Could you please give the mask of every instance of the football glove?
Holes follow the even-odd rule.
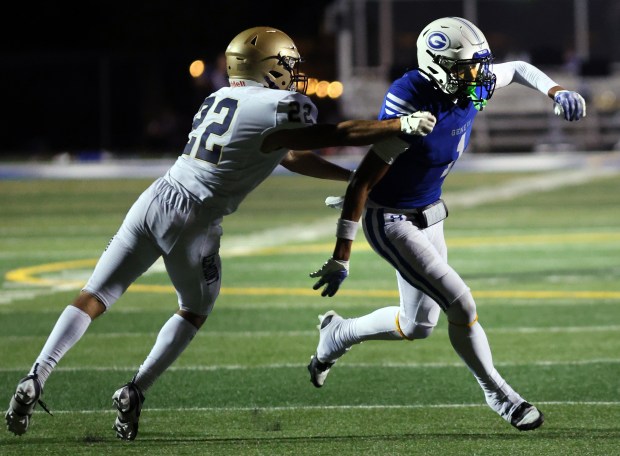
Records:
[[[328,207],[335,209],[342,209],[344,201],[345,196],[328,196],[325,200],[325,205]]]
[[[412,135],[425,136],[432,132],[436,122],[436,118],[429,112],[423,111],[418,111],[406,116],[400,117],[401,127],[401,131],[407,134]]]
[[[347,278],[349,269],[349,261],[340,260],[336,260],[332,257],[317,271],[309,274],[310,278],[320,278],[313,286],[313,290],[317,290],[324,285],[326,285],[322,291],[320,296],[326,297],[324,296],[332,297],[338,290],[342,282]]]
[[[586,103],[582,96],[577,92],[565,90],[560,90],[554,94],[554,113],[559,116],[563,116],[567,121],[577,121],[581,118],[586,116]]]

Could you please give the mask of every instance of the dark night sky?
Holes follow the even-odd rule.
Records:
[[[308,2],[242,1],[207,1],[195,2],[164,0],[140,1],[126,0],[122,2],[114,1],[91,1],[68,6],[58,2],[25,2],[3,20],[23,26],[10,31],[5,28],[2,51],[85,50],[130,50],[134,51],[157,50],[176,50],[183,48],[198,51],[214,52],[227,44],[231,37],[243,29],[258,25],[267,25],[280,28],[293,35],[309,36],[316,34],[325,6],[331,2],[324,0]]]
[[[186,140],[192,117],[209,90],[188,76],[188,65],[197,57],[212,63],[237,33],[250,27],[264,25],[280,28],[293,38],[305,59],[302,70],[310,76],[330,80],[335,77],[335,36],[323,28],[325,9],[335,0],[318,0],[297,2],[209,0],[196,1],[168,0],[93,0],[86,2],[14,2],[0,20],[0,76],[2,124],[0,131],[0,158],[20,156],[47,156],[64,151],[74,152],[105,149],[121,154],[150,150],[178,151]],[[574,42],[572,0],[479,0],[478,20],[498,57],[514,52],[529,51],[535,64],[559,64]],[[421,0],[417,2],[394,1],[394,33],[401,48],[394,56],[394,66],[411,64],[415,55],[415,38],[421,25],[436,17],[462,13],[462,0]],[[617,0],[590,0],[590,53],[594,61],[620,61],[618,22],[620,10]],[[148,133],[150,126],[159,119],[171,119],[175,121],[166,137],[155,138]],[[334,121],[338,110],[321,100],[315,100],[319,106],[319,121]],[[377,3],[369,2],[369,17],[376,13]],[[369,51],[376,58],[377,48]],[[332,119],[321,118],[326,112]],[[374,30],[369,24],[368,35]]]
[[[280,28],[293,38],[307,60],[324,47],[320,38],[324,7],[331,1],[296,2],[252,1],[189,2],[165,0],[146,1],[94,1],[78,3],[24,2],[9,16],[3,16],[5,23],[0,32],[0,72],[3,92],[2,103],[3,127],[0,131],[0,156],[10,156],[25,153],[46,155],[65,150],[72,151],[105,149],[132,150],[168,144],[153,145],[144,136],[149,121],[165,112],[172,112],[180,123],[179,132],[171,137],[171,145],[184,142],[193,115],[205,95],[187,75],[188,64],[197,57],[212,62],[238,32],[250,27],[264,25]]]

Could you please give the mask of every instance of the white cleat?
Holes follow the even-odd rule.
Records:
[[[314,386],[318,388],[322,387],[331,368],[337,359],[349,350],[349,348],[338,350],[334,353],[326,345],[331,341],[333,346],[333,335],[343,318],[334,311],[330,310],[324,314],[318,316],[320,324],[316,327],[319,331],[319,342],[315,354],[311,356],[311,360],[307,367],[310,374],[310,379]],[[333,361],[321,361],[318,354],[331,353],[330,357]]]

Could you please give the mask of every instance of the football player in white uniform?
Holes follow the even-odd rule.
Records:
[[[432,131],[424,137],[395,137],[374,145],[362,161],[347,189],[337,227],[337,240],[333,255],[312,277],[319,278],[313,289],[324,287],[322,296],[333,296],[348,273],[350,252],[362,213],[365,236],[372,248],[395,268],[401,305],[382,308],[362,317],[344,319],[332,310],[321,316],[319,343],[308,367],[312,383],[321,388],[332,365],[353,345],[366,340],[418,340],[430,336],[442,310],[447,315],[450,340],[454,349],[477,379],[491,408],[516,428],[524,431],[538,428],[544,421],[543,414],[513,390],[495,369],[486,335],[478,320],[476,305],[468,286],[447,261],[447,249],[443,231],[443,221],[448,215],[446,206],[440,197],[442,185],[451,168],[467,146],[475,116],[486,104],[495,90],[516,82],[537,90],[553,99],[555,112],[571,122],[587,115],[585,101],[578,93],[564,89],[537,68],[525,62],[510,62],[492,66],[492,55],[482,32],[472,23],[462,18],[446,17],[432,22],[422,30],[417,42],[418,67],[393,82],[386,95],[379,118],[394,118],[414,112],[430,112],[438,119]]]
[[[243,199],[281,164],[291,171],[319,178],[347,181],[352,173],[321,158],[309,150],[328,146],[365,145],[402,133],[424,135],[431,130],[435,120],[432,115],[415,115],[389,120],[352,120],[333,125],[316,123],[317,109],[309,98],[298,91],[308,80],[299,73],[300,55],[293,41],[282,31],[267,27],[257,27],[243,31],[231,41],[225,53],[230,84],[207,97],[194,117],[188,143],[174,165],[143,192],[128,212],[121,226],[100,258],[90,278],[73,303],[65,308],[27,376],[19,382],[5,416],[8,430],[19,436],[26,432],[35,406],[40,400],[46,380],[61,358],[83,335],[92,321],[112,306],[135,280],[161,256],[178,295],[178,310],[163,326],[151,351],[130,381],[115,392],[112,398],[118,412],[114,427],[120,439],[135,440],[144,395],[157,379],[181,354],[210,314],[220,290],[221,266],[219,251],[222,218],[235,211]]]

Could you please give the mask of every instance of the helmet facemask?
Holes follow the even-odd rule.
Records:
[[[308,84],[308,77],[305,75],[299,72],[299,64],[304,60],[300,57],[298,58],[290,56],[285,56],[280,53],[276,56],[277,62],[275,66],[268,72],[269,76],[264,78],[270,88],[278,89],[282,89],[281,84],[286,85],[286,90],[299,92],[305,94]],[[285,84],[287,80],[289,84]]]
[[[472,101],[477,110],[482,110],[494,93],[496,81],[496,77],[492,70],[493,55],[487,50],[475,53],[471,59],[465,59],[453,60],[440,55],[434,55],[427,51],[433,58],[434,62],[445,71],[447,78],[445,86],[446,93],[456,96],[460,100],[468,99]]]

